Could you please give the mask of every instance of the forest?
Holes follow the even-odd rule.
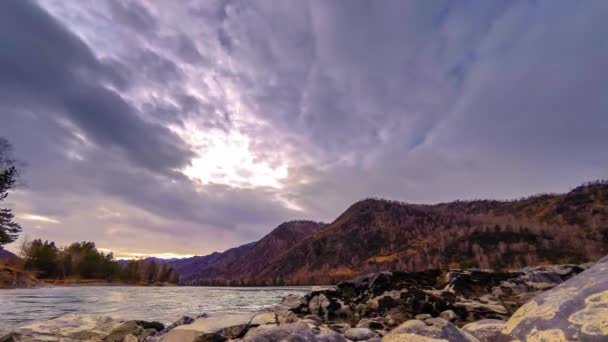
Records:
[[[38,279],[57,280],[80,279],[89,279],[107,282],[119,282],[133,284],[149,284],[178,283],[178,274],[171,268],[162,263],[158,263],[154,261],[136,260],[116,260],[112,253],[105,253],[98,250],[93,242],[75,242],[64,248],[58,248],[54,242],[44,241],[37,239],[30,242],[23,242],[21,249],[21,253],[24,268],[35,273]]]

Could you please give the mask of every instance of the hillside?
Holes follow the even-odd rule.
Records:
[[[183,259],[169,263],[180,275],[180,283],[188,285],[245,285],[259,282],[256,278],[258,274],[274,264],[280,262],[280,257],[284,251],[288,250],[306,237],[311,235],[322,227],[323,223],[308,221],[290,221],[280,225],[267,235],[258,241],[230,249],[222,253],[215,253],[208,256],[198,257],[199,263],[192,264],[193,258]],[[259,284],[274,285],[285,284],[281,277],[265,279]]]
[[[187,284],[249,285],[292,284],[329,284],[358,275],[392,269],[408,271],[436,268],[462,268],[477,267],[501,270],[533,265],[588,262],[596,260],[608,252],[608,182],[599,182],[580,186],[565,194],[540,195],[513,201],[459,201],[434,205],[418,205],[378,199],[368,199],[355,203],[329,225],[313,225],[284,238],[281,230],[292,231],[281,227],[292,227],[289,222],[280,226],[260,241],[230,250],[196,270],[181,274],[181,282]],[[309,223],[300,223],[307,227]]]

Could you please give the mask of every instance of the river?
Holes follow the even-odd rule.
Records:
[[[214,315],[229,313],[245,313],[259,311],[279,303],[282,298],[289,294],[305,294],[311,287],[268,287],[246,288],[210,287],[140,287],[118,286],[55,286],[30,289],[18,289],[0,290],[0,332],[5,332],[17,326],[36,320],[44,320],[70,313],[102,315],[128,319],[155,320],[166,324],[174,321],[185,315],[195,317],[203,313]]]

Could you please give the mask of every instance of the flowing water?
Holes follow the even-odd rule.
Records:
[[[244,288],[208,287],[138,287],[116,286],[63,286],[28,289],[20,289],[0,290],[0,332],[5,332],[17,326],[36,320],[44,320],[70,313],[77,313],[112,316],[117,318],[151,320],[170,323],[185,315],[195,317],[203,313],[214,315],[229,313],[249,313],[272,307],[288,294],[297,294],[302,295],[309,291],[310,287],[272,287]]]

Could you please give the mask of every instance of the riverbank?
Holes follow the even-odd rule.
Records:
[[[32,272],[28,272],[18,267],[6,264],[2,264],[4,265],[0,265],[0,289],[27,288],[35,287],[40,285],[39,281]]]
[[[608,338],[606,315],[608,308],[608,256],[590,267],[570,265],[525,268],[517,272],[500,273],[480,270],[453,270],[443,276],[433,272],[397,273],[385,272],[366,276],[343,282],[332,288],[312,291],[304,296],[289,295],[270,310],[262,312],[211,316],[185,317],[168,326],[152,321],[118,320],[105,317],[70,315],[44,322],[36,322],[14,330],[0,341],[33,341],[42,336],[53,336],[64,341],[138,341],[183,342],[237,340],[245,342],[313,341],[335,342],[358,341],[378,342],[425,341],[459,341],[472,342],[525,340],[534,341],[602,341]]]

